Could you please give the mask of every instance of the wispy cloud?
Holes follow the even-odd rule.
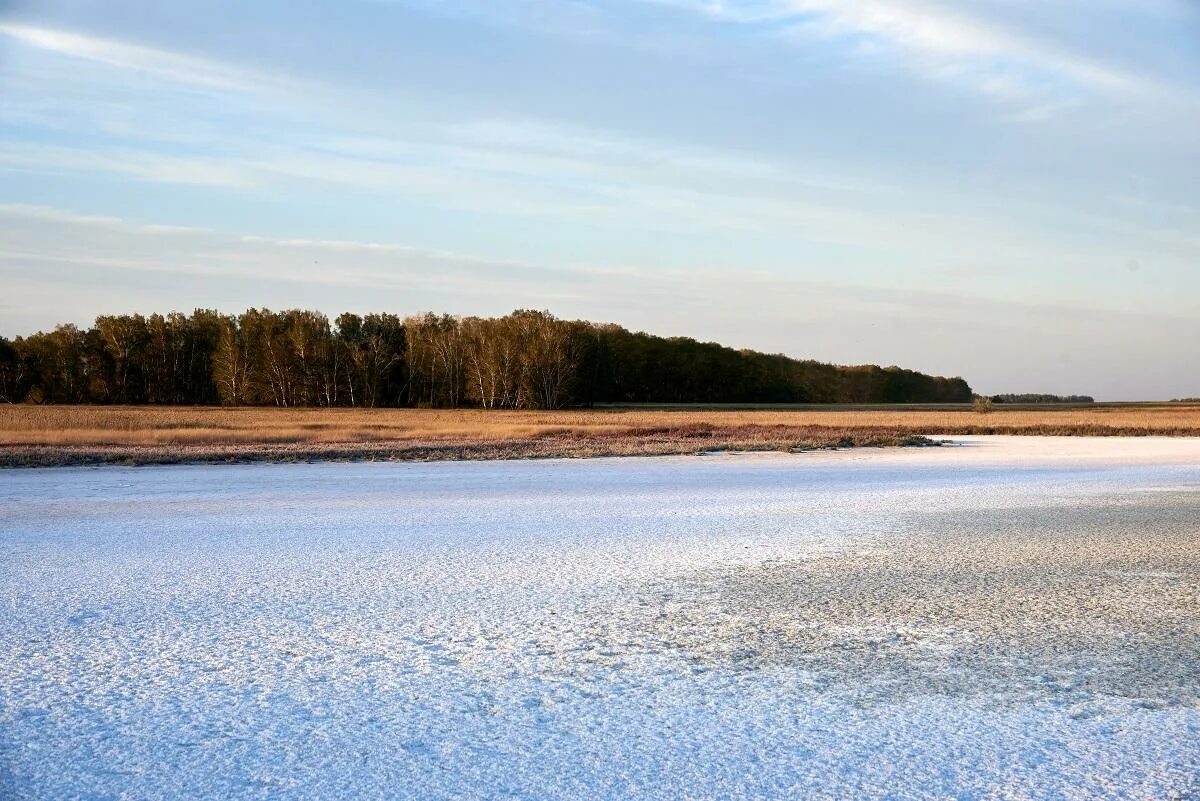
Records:
[[[81,147],[10,141],[0,153],[0,169],[44,174],[99,173],[155,183],[283,192],[290,188],[334,185],[397,196],[439,207],[528,217],[585,218],[592,224],[615,224],[637,218],[641,225],[667,230],[697,224],[734,230],[755,230],[782,219],[820,223],[826,237],[843,226],[829,223],[849,215],[858,221],[867,218],[838,206],[833,197],[882,191],[878,182],[858,181],[817,169],[802,170],[747,156],[532,120],[494,118],[427,128],[410,138],[371,136],[280,135],[278,142],[249,149],[235,137],[223,137],[183,153],[111,145]]]
[[[211,233],[211,229],[200,227],[169,224],[149,224],[132,222],[117,216],[105,215],[83,214],[55,207],[36,204],[16,203],[0,203],[0,217],[20,218],[76,226],[88,226],[118,229],[148,234],[160,234],[169,235]]]
[[[1097,237],[1129,247],[1164,249],[1172,266],[1197,250],[1194,238],[1179,238],[1178,225],[1145,228],[1115,215],[1079,214],[1019,193],[1011,197],[990,196],[985,209],[971,208],[967,197],[958,197],[956,211],[947,211],[940,196],[916,187],[892,186],[880,180],[856,180],[756,158],[532,120],[496,118],[425,130],[426,138],[319,137],[238,154],[236,141],[218,143],[222,152],[182,156],[109,148],[82,149],[17,143],[0,152],[0,166],[42,172],[91,171],[157,182],[249,189],[278,195],[340,185],[430,207],[503,215],[510,220],[567,224],[582,220],[594,228],[679,235],[757,254],[753,266],[777,270],[789,267],[800,251],[832,247],[844,253],[888,254],[890,263],[934,269],[958,263],[981,242],[989,243],[982,261],[992,266],[970,283],[1003,284],[998,278],[1039,260],[1056,264],[1060,275],[1087,275],[1095,263],[1075,245]],[[314,237],[270,239],[270,244],[295,248],[410,254],[402,245]],[[1077,228],[1065,243],[1040,240],[1036,230],[1041,216]],[[762,253],[764,237],[786,256]],[[1002,224],[991,218],[1001,206],[1010,206]],[[699,243],[686,249],[692,260],[706,251]],[[494,255],[484,261],[497,267],[508,263]]]
[[[0,233],[4,233],[0,257],[8,261],[53,262],[151,272],[189,272],[196,275],[230,275],[268,280],[283,279],[339,285],[369,286],[460,281],[473,276],[491,286],[512,279],[564,280],[563,272],[519,261],[491,258],[461,252],[417,247],[402,243],[269,237],[255,234],[236,235],[201,227],[141,222],[116,216],[85,214],[50,206],[5,202],[0,205]],[[583,271],[601,275],[604,270]]]
[[[61,174],[75,172],[97,172],[122,176],[148,182],[244,189],[254,187],[258,183],[251,172],[228,160],[217,157],[174,155],[127,148],[80,148],[8,141],[0,154],[0,170],[31,170],[43,174]]]
[[[247,92],[280,85],[279,79],[193,55],[134,44],[77,32],[23,24],[0,22],[0,34],[28,46],[85,61],[93,62],[136,72],[142,75],[174,83],[221,90]]]
[[[1066,84],[1093,91],[1140,93],[1162,89],[1149,78],[1095,56],[1047,40],[1030,31],[980,13],[972,14],[963,3],[946,4],[929,0],[649,0],[694,10],[713,19],[742,24],[770,24],[774,33],[796,41],[811,41],[813,37],[848,39],[853,44],[846,52],[877,58],[881,51],[899,54],[913,70],[937,80],[958,82],[1000,99],[1009,100]]]

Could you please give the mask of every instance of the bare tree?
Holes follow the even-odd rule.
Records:
[[[217,348],[214,355],[213,374],[222,403],[226,405],[242,405],[248,401],[248,385],[249,365],[241,328],[233,318],[227,317],[221,320]]]

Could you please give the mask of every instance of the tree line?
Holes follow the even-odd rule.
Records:
[[[547,409],[603,403],[846,403],[971,402],[972,391],[963,379],[937,377],[895,367],[841,366],[728,347],[683,337],[664,337],[630,331],[618,325],[564,320],[542,311],[520,310],[495,318],[426,314],[402,318],[393,314],[342,314],[332,320],[318,312],[303,310],[272,311],[252,308],[236,316],[200,308],[191,314],[103,315],[88,329],[67,325],[10,340],[0,337],[0,401],[11,403],[249,405],[291,407],[473,407],[515,409]]]
[[[1017,394],[1009,393],[990,396],[991,400],[997,404],[1088,404],[1096,402],[1094,397],[1085,395],[1059,395],[1039,393],[1023,393]]]

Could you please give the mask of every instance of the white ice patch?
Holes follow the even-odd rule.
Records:
[[[0,799],[492,799],[788,798],[807,799],[1182,799],[1200,796],[1200,623],[1193,607],[1200,583],[1200,440],[964,438],[964,448],[489,463],[258,465],[0,471]]]

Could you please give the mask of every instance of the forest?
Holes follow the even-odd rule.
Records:
[[[1040,393],[1009,393],[990,396],[992,402],[998,404],[1088,404],[1096,402],[1094,397],[1086,395],[1059,395]]]
[[[546,311],[521,310],[496,318],[426,314],[402,318],[393,314],[342,314],[331,320],[320,312],[301,310],[272,311],[252,308],[236,316],[199,308],[191,314],[105,315],[85,329],[70,324],[10,340],[0,336],[0,403],[245,405],[291,407],[470,407],[520,409],[550,409],[606,403],[913,403],[970,402],[973,393],[964,379],[936,377],[897,367],[842,366],[726,347],[713,343],[630,331],[618,325],[558,319]]]

